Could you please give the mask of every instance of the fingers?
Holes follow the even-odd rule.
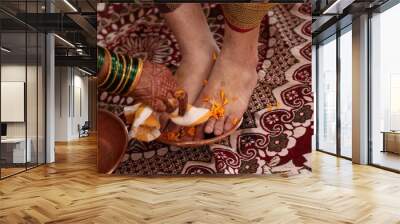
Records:
[[[175,111],[176,109],[177,107],[178,109],[179,104],[178,100],[174,98],[166,98],[168,99],[164,99],[164,103],[166,104],[166,109],[167,107],[166,111],[167,113],[171,113]]]
[[[161,129],[159,129],[163,131],[168,125],[169,118],[168,114],[164,113],[163,112],[160,116],[160,123]]]
[[[157,99],[153,101],[152,109],[157,112],[165,112],[167,110],[167,106],[166,105],[162,100]]]
[[[186,92],[187,91],[181,90],[177,90],[176,92],[175,90],[174,97],[178,100],[179,104],[179,116],[183,116],[185,113],[187,109],[188,101],[188,96]]]
[[[164,112],[171,113],[175,111],[178,107],[178,112],[179,116],[183,116],[185,113],[187,108],[188,102],[188,97],[186,92],[182,90],[179,90],[174,93],[170,92],[163,98],[161,98],[161,100],[164,104],[166,109],[163,111],[157,111],[160,112]]]

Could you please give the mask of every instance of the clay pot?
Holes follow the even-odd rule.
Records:
[[[198,146],[207,145],[213,144],[219,141],[235,132],[240,126],[243,120],[243,117],[231,130],[219,136],[217,136],[210,138],[200,140],[186,141],[172,141],[167,139],[162,135],[159,139],[158,137],[157,141],[165,144],[172,145],[180,147],[194,147]]]
[[[98,172],[103,173],[107,173],[109,174],[113,172],[119,164],[123,157],[127,148],[128,142],[128,133],[124,123],[121,119],[112,113],[108,111],[103,109],[98,109],[98,141],[97,162],[97,166]]]

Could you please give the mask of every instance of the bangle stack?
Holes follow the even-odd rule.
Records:
[[[136,87],[140,78],[143,68],[143,60],[139,58],[133,58],[129,56],[121,55],[115,53],[111,53],[105,48],[98,47],[98,51],[97,68],[99,71],[104,65],[104,61],[108,59],[110,62],[106,77],[103,82],[99,84],[99,88],[111,93],[125,96],[130,95]]]

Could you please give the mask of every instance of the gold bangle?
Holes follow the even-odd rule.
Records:
[[[106,54],[106,58],[108,55],[109,61],[108,59],[109,63],[109,67],[108,72],[105,79],[104,79],[102,83],[98,85],[100,88],[106,83],[109,78],[112,68],[112,60],[110,52],[105,48],[104,49]]]
[[[137,58],[133,58],[132,60],[133,60],[132,68],[129,74],[127,83],[126,84],[121,91],[120,95],[127,96],[127,94],[131,87],[134,81],[137,74],[138,69],[139,65],[139,61],[141,61]]]
[[[117,94],[119,94],[124,90],[126,85],[127,85],[128,82],[130,77],[129,77],[131,72],[132,72],[133,65],[133,61],[132,57],[128,56],[130,63],[129,61],[129,66],[128,70],[125,74],[125,76],[124,74],[125,79],[123,83],[120,87],[120,88],[117,92]]]
[[[126,95],[128,95],[132,93],[133,91],[137,86],[141,77],[142,69],[143,71],[144,62],[143,60],[139,58],[138,60],[139,60],[138,70],[134,81]]]
[[[116,93],[124,81],[126,69],[127,66],[125,57],[124,55],[120,55],[122,59],[123,63],[123,70],[121,75],[120,78],[118,85],[116,87],[111,93],[114,94]]]

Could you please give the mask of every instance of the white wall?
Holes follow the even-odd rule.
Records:
[[[36,67],[32,66],[27,66],[27,69],[25,65],[11,64],[6,64],[1,66],[1,81],[11,81],[26,82],[25,77],[26,73],[26,69],[28,73],[28,83],[29,85],[27,89],[27,107],[31,107],[27,111],[36,111],[37,100],[36,98],[36,81],[30,78],[29,74],[36,74]],[[12,122],[7,124],[7,137],[25,137],[25,122]],[[36,113],[27,113],[28,127],[33,127],[36,131],[36,121],[37,117]],[[2,110],[6,110],[8,108],[1,108]],[[35,88],[28,88],[34,86]],[[28,132],[29,135],[29,129]]]
[[[81,72],[75,68],[69,67],[56,67],[55,77],[56,75],[55,106],[55,141],[67,141],[79,138],[78,125],[83,125],[88,119],[88,78],[83,76]]]
[[[79,134],[77,128],[78,124],[83,125],[85,121],[88,121],[88,78],[80,75],[81,74],[80,72],[77,76],[76,73],[77,70],[75,70],[74,81],[73,85],[74,87],[74,93],[73,91],[74,96],[72,96],[74,100],[74,108],[72,109],[73,113],[72,112],[73,117],[72,122],[72,133],[71,133],[74,138],[77,138]]]
[[[44,161],[44,150],[45,145],[44,138],[45,131],[44,130],[45,121],[43,112],[44,108],[44,98],[43,79],[44,75],[40,66],[38,67],[29,65],[25,68],[25,64],[3,64],[1,67],[1,81],[17,81],[26,83],[26,108],[22,108],[22,110],[26,110],[27,120],[23,122],[7,122],[7,138],[25,138],[25,134],[29,140],[30,138],[33,162],[36,162],[36,158],[39,158],[38,162],[43,163]],[[7,110],[10,108],[1,108],[1,110]],[[38,157],[36,153],[40,153]]]
[[[11,65],[2,65],[1,68],[1,81],[18,81],[25,82],[25,65],[22,65],[15,64]],[[25,123],[23,122],[18,122],[14,123],[7,123],[7,137],[25,137]],[[1,110],[5,110],[7,108],[1,108]]]
[[[69,125],[68,121],[69,113],[69,95],[68,97],[70,77],[68,76],[69,72],[69,67],[56,67],[55,70],[55,128],[55,141],[68,141]]]

